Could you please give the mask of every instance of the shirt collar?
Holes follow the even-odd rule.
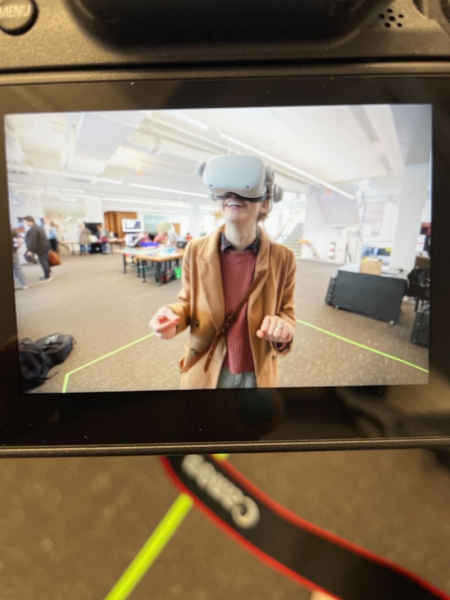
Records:
[[[226,237],[222,231],[220,238],[220,250],[223,254],[227,250],[237,251],[236,249]],[[257,235],[251,244],[244,249],[244,251],[251,250],[257,256],[260,246],[260,238],[258,233]]]

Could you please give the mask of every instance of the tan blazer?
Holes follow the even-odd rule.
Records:
[[[271,342],[257,338],[256,333],[266,315],[278,315],[295,327],[294,299],[296,260],[292,251],[286,246],[272,242],[262,228],[259,235],[261,240],[256,262],[254,278],[259,272],[264,272],[263,278],[250,296],[248,304],[248,317],[250,341],[258,387],[278,387],[278,358],[290,351],[292,342],[280,353]],[[208,236],[193,240],[188,244],[183,262],[183,287],[178,297],[180,302],[168,306],[180,317],[177,334],[190,326],[190,333],[185,355],[180,362],[180,366],[187,363],[212,340],[225,319],[224,301],[219,250],[220,237],[223,227]],[[181,376],[181,389],[216,388],[220,372],[226,353],[226,338],[222,338],[217,347],[207,373],[204,369],[206,355]]]

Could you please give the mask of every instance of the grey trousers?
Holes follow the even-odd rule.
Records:
[[[13,253],[13,258],[14,274],[17,279],[22,287],[26,286],[27,282],[22,269],[19,256],[17,253]]]
[[[239,374],[235,375],[226,367],[222,367],[219,377],[217,388],[257,388],[256,376],[254,372],[246,372]]]

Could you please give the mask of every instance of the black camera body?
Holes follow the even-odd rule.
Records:
[[[10,230],[7,202],[1,206],[0,277],[7,283],[1,303],[0,330],[2,346],[0,357],[0,452],[3,456],[199,452],[446,446],[450,440],[447,393],[450,319],[450,288],[446,272],[450,257],[447,228],[450,224],[450,209],[445,200],[449,182],[447,151],[450,133],[448,109],[450,40],[450,2],[446,0],[279,0],[222,0],[218,2],[170,0],[3,0],[0,4],[0,102],[3,115],[71,112],[250,107],[402,104],[433,105],[433,249],[431,291],[432,299],[429,385],[392,385],[379,385],[333,392],[331,388],[290,388],[244,394],[210,390],[67,393],[68,376],[60,394],[24,395],[19,388],[16,315],[11,267]],[[407,356],[398,361],[428,373],[428,369],[412,364]],[[1,185],[8,193],[1,154]],[[19,187],[29,171],[16,172]],[[396,398],[386,406],[384,400],[391,392]],[[390,360],[390,353],[374,351]],[[85,185],[81,180],[69,187]]]
[[[306,0],[302,2],[230,1],[213,4],[198,0],[192,3],[136,0],[121,2],[117,0],[16,0],[4,0],[0,17],[3,30],[8,32],[0,38],[0,70],[6,74],[25,73],[32,78],[47,73],[50,81],[58,71],[59,81],[78,71],[96,71],[101,78],[110,70],[137,72],[151,68],[183,70],[184,77],[192,76],[197,68],[206,76],[205,69],[234,69],[235,74],[244,74],[247,69],[270,69],[284,72],[296,66],[314,67],[320,72],[390,72],[395,64],[402,72],[421,62],[424,72],[434,72],[450,53],[450,6],[446,0],[398,0],[394,2],[367,0]]]

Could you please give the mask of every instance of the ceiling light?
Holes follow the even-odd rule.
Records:
[[[95,177],[91,179],[90,178],[90,183],[95,184],[99,182],[105,183],[109,183],[119,185],[123,185],[123,181],[121,180],[114,179],[102,177]]]
[[[273,162],[278,164],[300,175],[305,178],[326,188],[327,189],[332,190],[342,195],[351,199],[355,199],[355,196],[344,191],[333,185],[307,173],[304,171],[268,154],[253,147],[230,136],[221,132],[220,131],[220,136],[224,139],[262,156]]]
[[[77,197],[67,196],[61,196],[60,198],[61,202],[72,203],[79,201]]]
[[[171,193],[176,193],[181,195],[185,195],[197,197],[201,197],[208,198],[208,194],[204,194],[189,192],[181,190],[177,190],[157,187],[140,184],[130,183],[130,186],[138,188]]]
[[[186,202],[181,202],[161,200],[152,200],[128,199],[109,197],[104,197],[104,200],[107,201],[121,202],[135,204],[142,204],[149,205],[164,206],[176,208],[189,208],[190,204]]]
[[[84,194],[85,192],[85,190],[81,189],[63,188],[63,192],[79,194]]]

